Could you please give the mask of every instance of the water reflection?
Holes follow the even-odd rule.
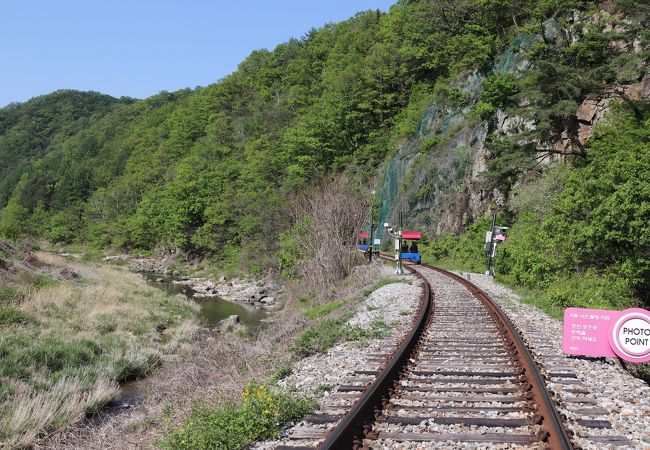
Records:
[[[188,298],[200,304],[200,316],[204,324],[208,327],[214,327],[222,320],[232,315],[238,315],[242,324],[246,325],[248,329],[253,329],[259,326],[262,320],[269,316],[269,312],[250,305],[232,302],[216,297],[194,298],[194,292],[189,286],[173,283],[174,280],[180,280],[180,277],[175,277],[166,275],[151,273],[144,273],[143,277],[151,284],[163,290],[171,295],[182,294]]]

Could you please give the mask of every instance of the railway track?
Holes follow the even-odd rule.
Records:
[[[452,273],[425,265],[406,267],[422,280],[424,288],[421,302],[412,327],[395,347],[372,354],[379,363],[378,370],[360,370],[338,391],[352,399],[353,403],[346,413],[332,414],[324,413],[308,416],[305,421],[319,427],[314,431],[295,435],[293,445],[277,449],[309,449],[484,448],[533,448],[572,449],[572,443],[558,415],[535,362],[523,341],[505,314],[481,291],[465,279]],[[300,438],[309,441],[309,445],[301,445]]]

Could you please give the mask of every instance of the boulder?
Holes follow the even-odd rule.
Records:
[[[221,331],[232,331],[238,329],[240,325],[240,319],[238,315],[232,315],[218,323],[217,328]]]
[[[265,297],[261,299],[260,302],[267,305],[275,304],[275,298],[273,297]]]

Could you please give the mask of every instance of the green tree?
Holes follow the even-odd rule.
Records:
[[[0,235],[8,239],[15,240],[25,233],[28,229],[26,221],[28,217],[28,212],[20,203],[16,198],[11,198],[0,214]]]

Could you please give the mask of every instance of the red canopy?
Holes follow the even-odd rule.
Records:
[[[359,238],[363,239],[368,238],[368,233],[364,232],[363,232],[359,234]]]
[[[421,239],[421,234],[420,232],[410,231],[404,231],[402,234],[402,238],[404,239],[408,239],[413,240]]]

